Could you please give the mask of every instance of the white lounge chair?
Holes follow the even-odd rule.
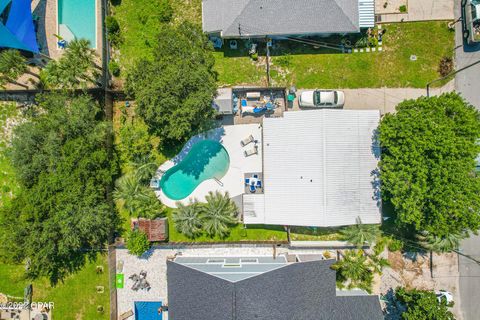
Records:
[[[244,151],[244,156],[247,157],[251,156],[252,155],[258,154],[258,146],[254,146],[254,147],[248,150]]]
[[[249,144],[250,143],[255,141],[253,136],[251,134],[250,136],[244,139],[240,142],[242,147],[243,147]]]

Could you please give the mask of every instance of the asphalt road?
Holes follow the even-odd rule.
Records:
[[[480,63],[458,73],[457,74],[455,80],[455,89],[474,106],[480,109]],[[468,65],[480,60],[480,44],[473,46],[464,43],[462,36],[462,23],[457,21],[455,36],[456,47],[455,51],[456,71]],[[455,19],[459,18],[461,14],[461,9],[460,0],[455,0]]]
[[[459,281],[462,312],[464,320],[476,320],[480,319],[480,264],[462,256],[459,256],[459,265],[460,279]],[[455,80],[455,89],[475,107],[480,109],[480,64],[477,64],[472,67],[457,73]],[[462,33],[461,22],[457,22],[455,38],[456,46],[455,52],[456,62],[456,70],[480,60],[480,43],[473,47],[463,42]],[[463,241],[461,245],[461,252],[480,261],[480,236],[473,236]],[[460,0],[455,0],[455,19],[459,18],[461,14]]]

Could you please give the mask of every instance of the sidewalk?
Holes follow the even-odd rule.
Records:
[[[415,99],[421,96],[426,96],[426,89],[410,88],[366,88],[362,89],[341,89],[345,94],[345,102],[344,109],[378,109],[383,114],[395,111],[395,107],[404,100],[409,99]],[[446,92],[454,91],[454,79],[441,88],[431,88],[431,95],[439,95]],[[300,110],[298,106],[298,98],[295,101],[293,110]],[[300,95],[303,90],[299,90],[297,93],[297,97]]]
[[[411,21],[447,20],[454,20],[454,0],[408,0],[407,5],[407,13],[391,13],[379,14],[380,19],[379,22],[382,23],[401,22],[402,20],[406,22]],[[375,0],[379,2],[383,0]]]

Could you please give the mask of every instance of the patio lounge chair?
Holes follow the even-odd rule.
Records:
[[[248,150],[244,151],[244,156],[247,157],[251,156],[252,155],[258,154],[258,146],[254,146],[253,148]]]
[[[243,147],[249,144],[250,143],[255,141],[253,136],[251,134],[250,136],[244,139],[240,142],[242,147]]]
[[[254,173],[253,178],[258,179],[258,175],[256,173],[255,175]]]
[[[256,187],[261,188],[262,188],[262,184],[260,180],[258,180],[256,186]]]
[[[250,179],[249,178],[245,178],[245,185],[249,185],[250,183]]]
[[[124,320],[129,318],[134,315],[133,311],[131,310],[128,311],[123,313],[119,316],[119,320]]]
[[[256,187],[254,185],[250,185],[250,191],[251,193],[255,193],[256,191]]]

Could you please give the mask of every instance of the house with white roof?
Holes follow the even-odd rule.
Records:
[[[380,150],[376,137],[380,114],[378,110],[324,110],[318,110],[285,112],[283,118],[267,118],[263,119],[262,155],[263,159],[262,186],[261,192],[245,193],[242,200],[244,224],[259,224],[328,227],[354,225],[359,217],[364,224],[376,224],[381,222],[381,206],[377,165],[380,155]]]

